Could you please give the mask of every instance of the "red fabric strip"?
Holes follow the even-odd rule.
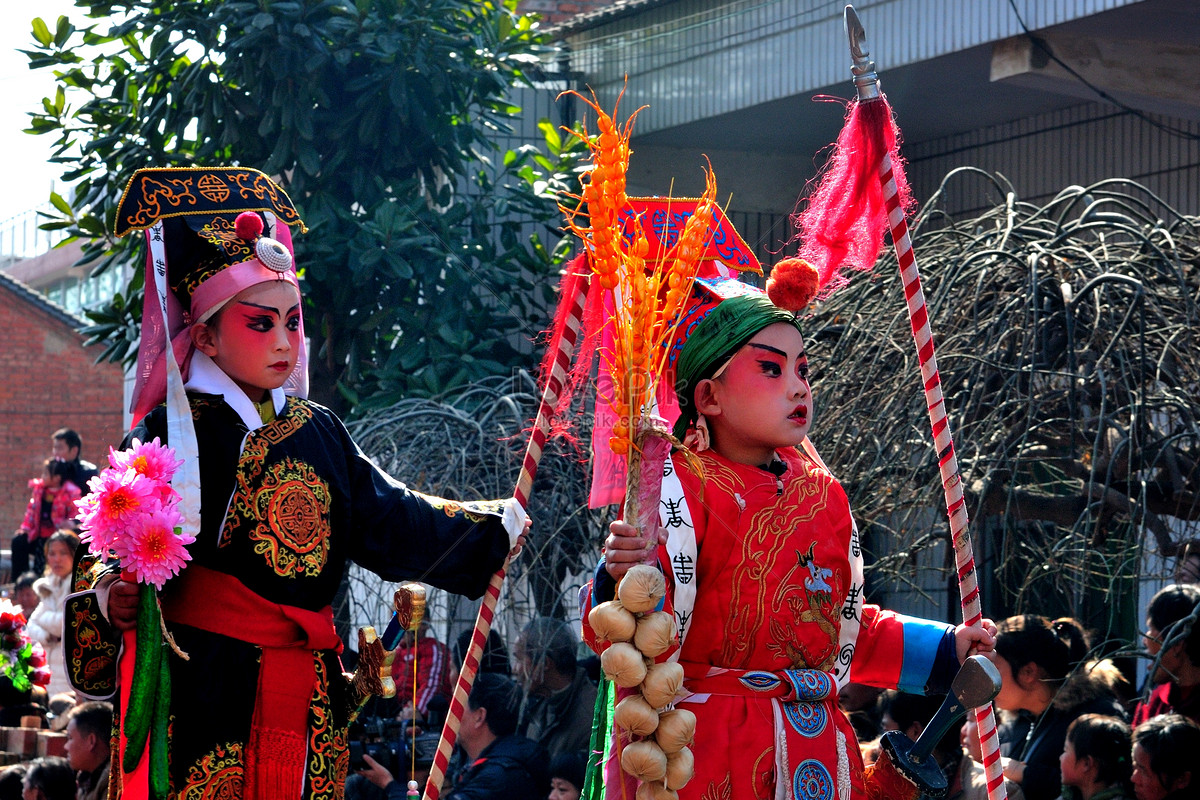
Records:
[[[267,601],[232,576],[192,564],[162,594],[163,617],[170,623],[176,623],[227,636],[263,647],[250,737],[245,749],[245,797],[260,800],[300,796],[303,785],[309,706],[317,682],[313,650],[341,650],[341,643],[333,628],[332,611],[328,606],[317,612]],[[236,629],[231,630],[229,620],[237,620]]]

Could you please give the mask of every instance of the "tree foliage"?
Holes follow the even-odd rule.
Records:
[[[543,122],[547,153],[528,147],[501,153],[493,143],[520,110],[510,104],[511,87],[529,82],[542,43],[532,19],[515,13],[515,0],[200,0],[196,2],[76,0],[91,24],[78,27],[62,17],[53,28],[35,19],[31,66],[55,70],[59,90],[33,118],[31,132],[56,136],[56,158],[75,187],[74,199],[52,198],[62,217],[48,223],[86,241],[84,260],[99,270],[138,256],[141,241],[115,243],[110,234],[115,206],[132,172],[146,166],[245,164],[279,177],[311,230],[296,240],[313,353],[311,368],[315,396],[326,402],[385,404],[407,394],[434,394],[524,362],[520,343],[542,327],[559,258],[536,232],[557,216],[552,198],[575,166],[574,146]],[[95,338],[106,343],[109,358],[125,358],[136,341],[141,295],[141,269],[126,292],[93,313]]]

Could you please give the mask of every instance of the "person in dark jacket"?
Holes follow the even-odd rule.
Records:
[[[475,679],[460,726],[457,741],[464,754],[463,766],[454,777],[453,786],[444,797],[448,800],[524,800],[545,796],[549,788],[548,756],[544,748],[526,737],[515,735],[521,692],[511,679],[493,673],[480,673]],[[408,788],[367,754],[363,756],[369,768],[358,773],[386,791],[388,800],[404,800]]]
[[[66,728],[65,755],[71,768],[76,771],[77,789],[76,800],[102,800],[108,797],[110,765],[110,740],[113,717],[113,710],[110,703],[92,700],[72,708]]]
[[[576,650],[579,637],[565,621],[543,617],[531,620],[518,639],[514,652],[517,675],[525,692],[518,719],[517,732],[537,742],[546,748],[550,757],[588,749],[592,730],[592,718],[598,690],[577,661]]]
[[[52,452],[54,458],[67,464],[71,472],[69,479],[78,486],[85,496],[89,492],[88,481],[97,475],[99,471],[94,463],[81,459],[82,439],[77,432],[69,428],[62,428],[52,433]]]
[[[1124,679],[1111,661],[1083,663],[1089,651],[1087,636],[1079,622],[1071,618],[1049,619],[1034,614],[1008,618],[1000,623],[994,651],[989,654],[1002,676],[1003,685],[993,704],[1014,716],[999,727],[1005,777],[1019,784],[1028,800],[1053,800],[1061,794],[1061,757],[1069,724],[1084,714],[1093,713],[1127,719],[1116,692]]]

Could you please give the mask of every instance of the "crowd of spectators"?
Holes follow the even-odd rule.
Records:
[[[1020,615],[1000,621],[993,659],[1003,680],[995,703],[1007,795],[1016,800],[1172,800],[1200,796],[1200,773],[1194,782],[1192,760],[1200,745],[1200,627],[1194,635],[1191,626],[1200,609],[1200,585],[1174,583],[1156,594],[1147,607],[1141,655],[1149,659],[1146,691],[1138,693],[1110,658],[1096,658],[1087,632],[1075,619]],[[513,797],[576,800],[583,786],[597,686],[595,666],[579,658],[578,635],[565,621],[535,618],[520,631],[510,652],[493,629],[460,728],[457,751],[446,777],[444,795],[452,800]],[[347,798],[401,798],[410,778],[424,784],[471,631],[446,648],[425,626],[419,636],[406,642],[396,656],[396,682],[408,694],[397,704],[399,721],[416,725],[415,775],[406,760],[400,776],[367,756],[366,766],[347,784]],[[919,696],[851,684],[839,697],[851,715],[869,764],[878,754],[878,735],[896,729],[917,740],[943,700],[941,696]],[[932,754],[949,780],[951,800],[985,800],[987,783],[975,719],[970,713],[935,742]],[[439,671],[442,660],[450,662],[447,676]],[[410,694],[418,697],[415,714]]]
[[[597,690],[598,662],[593,656],[581,659],[579,635],[563,620],[536,618],[519,631],[511,652],[494,629],[489,632],[458,732],[456,749],[444,781],[443,796],[450,800],[493,798],[577,800],[582,790]],[[383,749],[367,744],[362,761],[346,783],[346,800],[379,800],[405,797],[410,779],[424,789],[452,693],[473,632],[463,631],[450,647],[437,640],[428,624],[422,624],[415,635],[410,633],[400,643],[392,665],[397,697],[366,710],[367,719],[385,717],[385,724],[374,724],[375,730],[391,730]]]
[[[1097,658],[1087,633],[1076,619],[1021,615],[999,621],[994,651],[990,654],[1003,683],[993,702],[997,715],[1002,768],[1008,797],[1022,800],[1176,800],[1200,796],[1200,774],[1193,760],[1200,747],[1200,627],[1194,624],[1200,612],[1200,585],[1178,582],[1158,591],[1147,605],[1140,655],[1149,660],[1145,689],[1137,692],[1110,658]],[[852,716],[868,763],[879,756],[878,736],[885,730],[899,730],[915,741],[944,699],[890,691],[879,694],[854,685],[843,695],[842,704]],[[949,780],[951,800],[983,800],[987,794],[979,734],[974,715],[969,714],[934,744],[932,754]]]
[[[45,691],[36,686],[20,707],[23,727],[40,724],[60,739],[62,755],[50,755],[31,758],[0,768],[0,800],[102,800],[108,796],[110,744],[113,727],[113,708],[108,702],[93,701],[77,702],[73,694],[59,694],[47,700]],[[13,691],[10,684],[6,692]]]

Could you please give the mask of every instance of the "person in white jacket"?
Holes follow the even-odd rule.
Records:
[[[71,575],[74,556],[80,539],[71,531],[59,530],[48,539],[45,549],[46,565],[46,575],[36,581],[33,588],[40,598],[40,603],[29,616],[26,631],[32,639],[41,643],[46,653],[47,663],[51,671],[51,679],[47,689],[50,696],[63,692],[71,692],[72,688],[67,678],[62,646],[64,602],[71,589]]]

